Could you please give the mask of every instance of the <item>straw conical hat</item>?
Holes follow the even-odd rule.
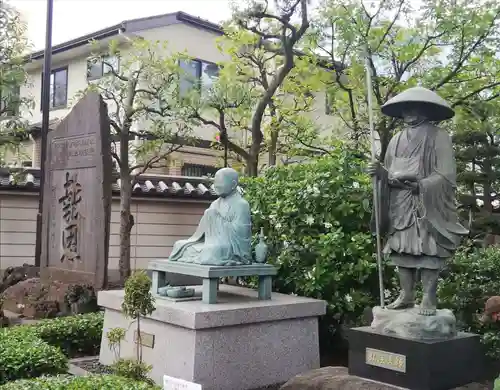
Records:
[[[382,106],[381,111],[386,115],[393,117],[402,118],[403,111],[404,111],[413,106],[417,106],[421,108],[429,120],[434,121],[441,121],[449,119],[455,115],[454,111],[446,101],[434,92],[428,89],[421,87],[414,87],[408,89],[397,95],[388,101]]]

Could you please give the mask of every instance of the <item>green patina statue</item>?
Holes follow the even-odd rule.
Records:
[[[195,232],[190,238],[176,242],[168,260],[173,261],[206,265],[224,266],[231,265],[242,265],[251,264],[252,258],[251,239],[252,239],[250,206],[238,191],[238,174],[233,168],[224,168],[217,171],[214,180],[214,188],[219,198],[213,202],[205,212]]]
[[[451,138],[445,131],[431,123],[449,119],[454,116],[454,112],[444,100],[432,91],[418,86],[407,90],[388,101],[382,108],[382,112],[390,117],[402,118],[405,124],[404,130],[396,134],[389,143],[383,164],[372,163],[368,170],[370,174],[378,176],[380,209],[380,231],[386,242],[383,252],[398,269],[401,291],[399,296],[395,301],[388,305],[387,309],[402,309],[413,308],[415,304],[415,286],[419,269],[423,290],[423,298],[418,310],[419,315],[432,316],[436,314],[437,302],[436,296],[439,273],[445,262],[455,252],[463,236],[469,233],[459,222],[455,201],[456,179],[456,167]]]

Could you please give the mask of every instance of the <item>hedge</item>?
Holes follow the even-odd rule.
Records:
[[[484,304],[489,297],[500,294],[500,248],[496,247],[480,248],[474,248],[471,244],[466,242],[462,247],[448,263],[443,273],[443,279],[438,286],[439,303],[441,307],[452,309],[457,319],[457,328],[463,331],[480,334],[482,343],[486,346],[486,354],[494,359],[500,359],[500,323],[496,322],[481,324],[478,319],[484,308]]]
[[[269,249],[268,262],[278,267],[278,274],[274,279],[274,291],[288,294],[292,293],[328,301],[327,315],[320,319],[320,345],[323,352],[330,355],[347,352],[347,345],[343,336],[343,328],[362,324],[362,316],[366,308],[370,308],[379,303],[379,292],[377,263],[374,257],[374,240],[370,230],[371,212],[370,201],[372,197],[370,177],[364,173],[364,159],[359,152],[339,143],[331,152],[331,156],[315,159],[311,162],[270,168],[260,177],[242,179],[244,194],[251,206],[254,243],[258,241],[258,233],[263,227]],[[386,268],[384,275],[387,296],[393,293],[394,279],[394,268]]]
[[[45,320],[33,325],[23,326],[19,326],[8,328],[7,333],[19,335],[31,335],[39,338],[54,347],[58,347],[63,351],[65,355],[71,358],[75,357],[95,355],[99,354],[103,325],[103,313],[91,313]]]
[[[51,377],[42,377],[34,379],[13,381],[0,386],[0,390],[104,390],[160,390],[160,387],[149,385],[143,382],[138,382],[124,377],[109,375],[91,375],[82,377],[66,375],[60,375]]]
[[[43,375],[51,375],[67,372],[68,359],[59,348],[50,345],[32,334],[24,332],[20,332],[0,331],[0,384],[10,381],[23,378],[31,378]]]

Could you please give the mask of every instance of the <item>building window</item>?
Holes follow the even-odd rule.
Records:
[[[181,175],[184,176],[194,177],[213,176],[217,172],[218,168],[211,166],[200,165],[194,164],[184,164],[181,170]]]
[[[87,80],[95,80],[100,78],[108,74],[112,73],[112,69],[113,70],[118,73],[119,69],[119,58],[116,56],[104,56],[99,60],[87,60]]]
[[[66,107],[67,103],[68,71],[68,68],[66,67],[51,71],[50,80],[50,88],[49,108],[51,109],[62,108]],[[43,104],[43,73],[42,76],[42,89],[41,107]]]
[[[5,117],[10,117],[19,116],[21,99],[20,96],[20,86],[15,86],[12,91],[0,91],[0,116]]]
[[[180,93],[182,97],[193,88],[199,88],[202,92],[210,89],[217,78],[219,74],[219,69],[217,65],[213,63],[200,60],[180,60],[180,66],[184,73],[181,77],[180,86]]]

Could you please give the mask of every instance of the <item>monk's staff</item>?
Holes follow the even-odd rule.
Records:
[[[378,175],[374,175],[372,179],[373,185],[373,200],[375,219],[376,238],[377,264],[379,280],[380,306],[385,307],[384,296],[384,290],[381,247],[380,226],[380,219],[379,208],[380,210],[378,187]],[[377,162],[376,151],[376,141],[374,125],[373,112],[372,89],[372,80],[371,65],[367,49],[365,66],[366,68],[366,82],[367,92],[368,114],[371,137],[371,157],[373,163]]]

